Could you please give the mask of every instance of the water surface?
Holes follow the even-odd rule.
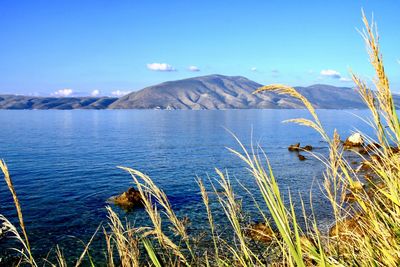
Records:
[[[188,111],[118,110],[87,110],[53,111],[38,110],[22,111],[0,110],[0,155],[8,164],[22,207],[31,242],[37,254],[43,256],[57,243],[62,244],[66,252],[75,255],[82,250],[75,247],[81,246],[74,236],[87,242],[101,221],[106,222],[105,206],[108,198],[124,191],[131,185],[132,180],[129,175],[115,166],[128,166],[146,173],[166,192],[179,216],[187,216],[192,220],[191,231],[205,229],[206,221],[198,188],[195,181],[196,177],[215,177],[214,167],[226,169],[244,201],[244,207],[254,213],[249,197],[242,193],[236,179],[252,190],[256,189],[254,182],[243,167],[243,163],[224,147],[240,148],[227,129],[233,132],[246,145],[259,143],[268,155],[277,178],[284,192],[289,187],[295,199],[302,193],[307,204],[309,191],[313,189],[314,207],[322,221],[329,217],[329,206],[319,188],[322,177],[323,165],[312,157],[303,162],[299,161],[295,153],[289,153],[286,148],[290,144],[298,142],[312,145],[317,153],[326,154],[326,145],[315,131],[301,126],[281,123],[286,119],[309,116],[305,110],[244,110]],[[344,138],[357,128],[370,133],[368,126],[356,116],[367,117],[368,111],[318,110],[322,122],[330,134],[336,128]],[[0,213],[16,223],[16,216],[11,196],[4,181],[0,181]],[[112,207],[122,216],[139,225],[149,223],[142,209],[127,213],[117,207]]]

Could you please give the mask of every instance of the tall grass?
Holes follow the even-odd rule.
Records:
[[[14,202],[19,222],[21,232],[23,233],[23,238],[19,233],[16,227],[12,224],[2,215],[0,215],[0,221],[3,222],[4,227],[21,243],[23,249],[15,249],[20,253],[21,257],[21,262],[25,261],[33,266],[37,266],[32,254],[30,245],[23,218],[22,210],[19,201],[12,181],[8,170],[7,166],[3,160],[0,160],[0,168],[3,172],[5,181],[12,195]]]
[[[103,230],[105,245],[105,260],[108,266],[264,266],[400,266],[400,126],[387,77],[383,65],[375,23],[370,24],[363,13],[364,30],[362,35],[367,47],[371,64],[376,73],[373,90],[354,73],[352,76],[360,94],[372,114],[372,124],[377,136],[376,144],[370,140],[366,156],[362,155],[369,179],[364,178],[365,173],[356,170],[347,162],[340,137],[336,131],[330,134],[326,132],[312,104],[292,87],[281,85],[270,85],[259,88],[255,93],[270,91],[291,96],[302,102],[311,115],[311,119],[298,118],[288,121],[312,128],[317,131],[329,146],[329,157],[321,160],[325,165],[323,189],[332,207],[334,220],[328,233],[321,230],[315,218],[301,223],[298,218],[306,218],[303,203],[303,214],[297,214],[289,193],[289,204],[285,205],[281,191],[268,159],[260,148],[248,149],[237,139],[241,151],[228,149],[245,163],[261,194],[262,200],[252,198],[262,220],[257,229],[243,219],[244,211],[233,190],[228,173],[216,169],[217,180],[208,179],[215,194],[217,203],[224,214],[230,227],[228,238],[220,230],[216,224],[210,198],[202,179],[197,179],[209,225],[207,235],[209,246],[198,246],[197,237],[189,234],[184,218],[179,218],[173,209],[165,193],[145,173],[129,168],[121,168],[130,174],[140,194],[146,212],[151,222],[151,227],[132,226],[128,223],[123,224],[111,207],[107,207],[109,223]],[[21,260],[15,264],[37,265],[32,253],[19,202],[6,165],[1,160],[0,165],[14,200],[19,222],[19,229],[11,224],[4,216],[0,217],[8,232],[20,241],[22,247],[17,249]],[[67,266],[62,250],[56,248],[56,263],[51,266]],[[81,265],[91,242],[90,240],[75,265]],[[254,241],[254,233],[261,235],[268,243]],[[353,204],[345,203],[351,197]],[[170,230],[165,232],[167,224]]]

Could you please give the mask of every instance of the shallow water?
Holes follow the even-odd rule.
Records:
[[[149,174],[166,193],[179,216],[188,216],[192,221],[191,230],[198,231],[206,227],[206,220],[198,188],[195,181],[196,177],[215,177],[214,167],[228,170],[234,185],[243,199],[244,208],[254,213],[249,197],[244,194],[236,179],[254,191],[254,182],[243,167],[243,163],[224,147],[240,148],[227,129],[233,132],[246,145],[259,143],[266,152],[283,191],[289,188],[294,198],[298,202],[300,191],[308,205],[308,193],[313,190],[314,208],[321,221],[329,219],[329,206],[319,188],[322,177],[323,165],[317,160],[310,157],[305,161],[299,161],[296,154],[287,151],[287,145],[298,142],[312,145],[317,153],[326,154],[326,145],[315,131],[301,126],[281,123],[285,119],[310,116],[303,110],[245,110],[189,111],[118,110],[22,111],[0,110],[0,155],[7,163],[20,201],[31,242],[37,255],[43,256],[58,242],[64,247],[66,256],[79,254],[83,248],[76,238],[87,241],[101,222],[106,222],[105,206],[108,198],[125,190],[131,185],[132,180],[128,174],[115,167],[120,165],[134,168]],[[358,116],[367,117],[369,111],[319,110],[320,119],[330,134],[336,128],[344,139],[356,128],[370,134],[371,130]],[[16,223],[16,216],[11,196],[4,181],[0,181],[0,213]],[[148,223],[142,209],[127,213],[116,207],[112,207],[122,216],[139,225]],[[220,217],[220,223],[227,221]]]

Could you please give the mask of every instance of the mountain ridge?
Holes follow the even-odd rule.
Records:
[[[132,92],[119,98],[105,97],[39,97],[4,95],[0,95],[0,109],[187,109],[282,109],[305,108],[300,101],[289,96],[277,94],[273,92],[264,92],[257,94],[252,93],[262,85],[242,76],[228,76],[216,74],[165,82],[155,85],[146,87],[138,91]],[[318,109],[362,109],[366,107],[356,90],[349,87],[339,87],[322,84],[315,84],[305,87],[300,86],[294,87]],[[395,102],[400,104],[400,95],[394,95]]]
[[[268,108],[272,109],[287,108],[305,108],[300,101],[289,96],[281,95],[271,92],[264,92],[257,94],[252,93],[262,85],[241,76],[208,75],[162,83],[157,85],[147,87],[139,91],[131,93],[120,98],[111,104],[109,108],[114,109],[124,109],[128,108],[145,109],[244,109],[253,108],[257,109]],[[308,87],[295,87],[298,91],[307,97],[316,108],[341,109],[357,109],[366,108],[357,92],[354,89],[346,87],[337,87],[329,85],[316,84]]]
[[[0,109],[59,109],[63,110],[76,109],[105,109],[113,102],[117,100],[117,98],[107,97],[38,97],[34,96],[12,95],[9,94],[5,95],[0,95]]]

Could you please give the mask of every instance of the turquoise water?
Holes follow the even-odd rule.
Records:
[[[281,123],[285,119],[309,116],[305,110],[253,110],[185,111],[122,110],[16,111],[0,110],[0,156],[7,162],[21,204],[29,235],[36,254],[43,257],[57,243],[63,247],[66,256],[77,256],[83,249],[77,238],[87,241],[101,222],[107,223],[105,208],[107,199],[126,190],[131,184],[132,180],[128,174],[115,167],[120,165],[134,168],[146,173],[166,192],[179,216],[188,216],[191,221],[190,232],[200,231],[206,227],[206,220],[198,188],[195,181],[196,177],[214,177],[214,167],[228,170],[234,186],[243,200],[244,208],[254,213],[250,199],[238,185],[237,180],[253,191],[256,186],[238,158],[232,155],[225,147],[240,148],[227,129],[235,133],[244,144],[259,143],[268,155],[277,178],[284,192],[289,188],[298,204],[299,192],[305,196],[305,203],[309,203],[308,194],[312,189],[314,198],[314,208],[322,222],[330,216],[329,206],[319,188],[322,179],[323,164],[309,156],[307,161],[299,161],[296,154],[287,152],[287,145],[298,142],[315,146],[315,152],[325,155],[327,151],[326,145],[315,131],[301,126]],[[318,114],[330,134],[336,127],[344,139],[356,128],[370,133],[369,127],[356,116],[367,117],[368,111],[320,110]],[[11,196],[4,181],[0,180],[0,213],[16,223],[16,216]],[[126,213],[118,207],[112,206],[118,213],[137,225],[144,225],[148,223],[145,213],[141,209]],[[226,223],[221,214],[217,219],[222,224]],[[0,248],[5,243],[0,239]]]

